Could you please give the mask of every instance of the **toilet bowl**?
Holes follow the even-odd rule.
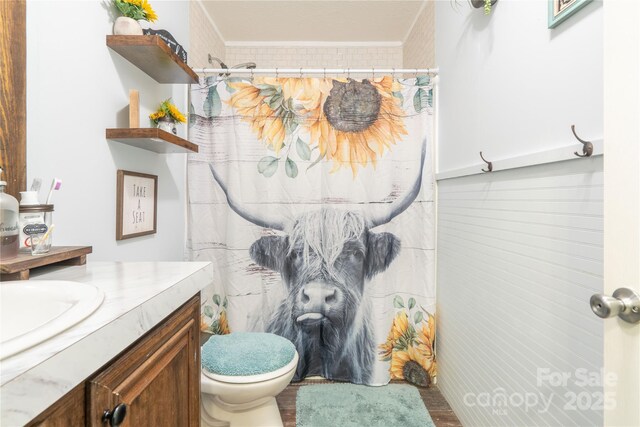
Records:
[[[298,355],[292,343],[284,338],[272,334],[262,333],[236,333],[228,335],[212,337],[202,348],[201,398],[201,427],[256,427],[263,426],[275,427],[283,425],[275,397],[288,385],[296,370],[298,361]]]

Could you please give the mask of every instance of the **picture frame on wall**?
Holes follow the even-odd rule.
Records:
[[[117,170],[116,210],[116,240],[122,240],[157,233],[157,202],[158,176],[123,170]]]
[[[554,28],[556,27],[593,0],[548,0],[548,28]]]

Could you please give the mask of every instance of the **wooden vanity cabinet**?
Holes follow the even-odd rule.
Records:
[[[200,303],[198,298],[194,298],[121,356],[88,382],[87,387],[87,425],[95,427],[104,425],[102,419],[105,409],[113,409],[118,405],[124,403],[127,407],[127,414],[121,426],[199,426],[200,363],[199,336]]]
[[[200,297],[197,295],[163,321],[156,327],[115,358],[85,382],[54,404],[29,425],[50,427],[87,425],[92,426],[109,426],[109,421],[102,421],[106,410],[113,412],[118,405],[126,404],[126,415],[120,426],[185,426],[198,427],[200,418],[200,358],[199,343]]]

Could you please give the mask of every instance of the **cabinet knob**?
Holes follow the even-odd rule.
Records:
[[[124,420],[126,416],[127,412],[127,408],[126,404],[122,403],[114,407],[113,410],[105,410],[102,417],[102,422],[104,423],[108,421],[111,427],[118,427]]]

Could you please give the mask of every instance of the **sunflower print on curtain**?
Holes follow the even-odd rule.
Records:
[[[191,87],[189,139],[199,145],[199,153],[188,156],[188,220],[187,259],[214,263],[214,284],[203,293],[202,331],[218,334],[240,331],[264,331],[279,334],[293,341],[301,359],[294,380],[312,375],[364,384],[382,384],[399,377],[424,386],[436,382],[433,175],[431,155],[431,135],[433,114],[432,83],[427,75],[403,80],[387,76],[370,79],[331,78],[263,78],[209,77]]]
[[[269,178],[278,168],[282,150],[286,150],[284,161],[287,174],[291,179],[297,177],[299,170],[296,160],[308,161],[314,155],[312,166],[323,160],[331,162],[333,171],[343,167],[350,167],[355,177],[359,168],[373,165],[407,133],[404,123],[402,83],[388,76],[378,79],[357,81],[348,79],[286,78],[256,78],[252,81],[238,78],[229,78],[210,86],[203,108],[213,116],[221,109],[219,87],[222,82],[231,95],[225,103],[234,108],[268,150],[274,153],[259,160],[258,171]],[[428,76],[415,79],[416,87],[412,104],[417,112],[431,107],[432,90]]]

